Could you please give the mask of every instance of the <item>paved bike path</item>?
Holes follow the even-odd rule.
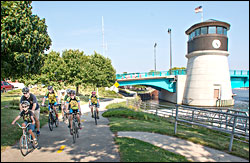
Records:
[[[47,124],[41,128],[41,134],[39,138],[39,144],[41,147],[41,149],[36,149],[24,157],[20,152],[18,143],[11,147],[9,147],[3,152],[1,152],[1,161],[6,162],[76,162],[87,162],[91,161],[100,162],[120,162],[120,157],[118,152],[118,148],[115,144],[113,139],[114,135],[110,130],[108,125],[109,121],[101,115],[105,109],[105,106],[111,103],[115,102],[124,101],[124,99],[116,99],[111,101],[101,102],[100,111],[100,118],[98,121],[98,125],[95,125],[94,120],[91,116],[90,109],[88,108],[88,104],[82,105],[81,107],[83,115],[81,116],[82,124],[82,128],[79,132],[79,138],[76,139],[76,143],[73,145],[73,139],[69,132],[69,130],[66,123],[60,121],[59,127],[55,128],[51,132],[49,129],[48,124]],[[63,146],[65,146],[63,150],[58,150]]]
[[[117,135],[119,137],[124,137],[133,138],[147,142],[164,149],[181,155],[186,157],[188,159],[195,162],[249,162],[248,160],[235,156],[229,154],[225,152],[214,149],[207,147],[182,139],[170,136],[158,134],[157,133],[139,132],[126,131],[122,132],[118,132]]]

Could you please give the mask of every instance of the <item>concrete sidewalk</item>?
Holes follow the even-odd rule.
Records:
[[[76,139],[76,143],[73,145],[73,139],[69,132],[68,123],[63,123],[59,117],[60,122],[58,127],[54,128],[52,132],[49,129],[48,124],[44,125],[41,129],[41,134],[38,141],[41,149],[36,149],[24,157],[21,154],[19,148],[19,144],[17,143],[13,146],[6,148],[6,150],[1,153],[1,161],[4,162],[93,162],[120,162],[120,158],[118,148],[114,141],[114,134],[110,130],[108,124],[109,122],[107,118],[101,117],[106,105],[126,100],[124,99],[107,99],[101,103],[98,124],[96,126],[94,120],[91,116],[90,110],[87,104],[81,106],[82,114],[81,118],[82,128],[79,132],[79,138]]]
[[[117,133],[118,137],[126,137],[133,138],[146,142],[150,143],[154,145],[162,148],[169,151],[185,156],[186,158],[195,162],[249,162],[248,160],[238,157],[229,154],[218,150],[207,147],[197,144],[193,143],[189,141],[169,136],[155,133],[141,132],[119,132]]]

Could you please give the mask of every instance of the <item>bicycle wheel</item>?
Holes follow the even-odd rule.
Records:
[[[23,156],[26,156],[28,153],[28,145],[27,136],[26,135],[22,135],[19,142],[20,146],[20,150]]]
[[[55,117],[54,120],[55,126],[58,127],[59,125],[59,121],[60,120],[56,119],[56,115],[53,116]]]
[[[72,126],[73,132],[72,130],[73,134],[73,143],[75,143],[76,139],[76,126],[74,121],[72,122]]]
[[[95,107],[94,114],[95,123],[97,126],[97,114],[96,109]]]
[[[76,137],[79,138],[79,135],[78,128],[79,130],[78,125],[76,127]],[[77,118],[76,120],[75,118],[75,124],[77,124],[78,124]]]
[[[53,129],[53,122],[54,124],[53,120],[53,116],[51,112],[49,113],[48,124],[51,132]]]

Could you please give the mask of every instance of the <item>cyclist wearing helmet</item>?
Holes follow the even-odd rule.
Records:
[[[72,90],[68,89],[66,91],[66,95],[64,97],[64,108],[67,112],[66,107],[66,101],[69,96],[70,98],[70,91]],[[64,118],[64,114],[63,112],[63,116]],[[68,127],[69,127],[69,126],[68,125]]]
[[[64,98],[64,105],[66,108],[66,101],[69,96],[70,98],[70,91],[72,90],[68,89],[66,90],[66,94]]]
[[[58,108],[61,109],[62,115],[63,118],[64,116],[64,109],[65,109],[64,105],[65,91],[66,90],[63,90],[59,93],[61,93],[60,96],[59,100],[59,104],[60,104],[62,105]]]
[[[49,101],[49,105],[51,105],[53,109],[54,110],[56,115],[56,119],[58,120],[58,116],[55,106],[58,102],[58,97],[55,91],[54,91],[52,86],[48,86],[48,93],[47,91],[43,99],[42,104],[44,107],[44,103],[47,97]]]
[[[21,105],[23,101],[28,101],[29,103],[29,110],[31,110],[34,114],[34,118],[36,123],[37,131],[37,135],[41,134],[40,133],[40,120],[39,122],[40,110],[39,105],[37,101],[37,99],[35,95],[29,92],[29,88],[28,87],[24,87],[22,90],[23,95],[20,100],[20,106],[19,104],[20,110],[21,111],[23,110],[22,105]]]
[[[95,91],[92,91],[92,93],[89,97],[89,107],[91,108],[92,118],[94,118],[93,113],[93,106],[96,105],[97,115],[97,119],[99,119],[99,113],[98,109],[100,105],[99,97],[97,96]]]
[[[69,118],[70,122],[70,132],[71,136],[73,134],[72,131],[72,117],[73,119],[72,114],[73,112],[78,114],[75,115],[77,116],[78,124],[78,125],[81,130],[81,126],[79,112],[81,115],[80,100],[80,99],[77,95],[76,97],[76,92],[73,90],[72,89],[69,93],[70,95],[71,96],[67,98],[66,103],[66,109],[69,113],[70,114]]]
[[[28,132],[31,134],[34,141],[33,142],[36,147],[38,144],[37,140],[33,132],[35,128],[35,122],[34,118],[33,113],[32,111],[28,109],[30,107],[30,103],[27,101],[22,101],[20,105],[21,105],[22,109],[22,110],[18,116],[13,120],[12,125],[14,125],[16,121],[22,117],[23,117],[24,123],[22,123],[22,127],[24,127],[29,123],[33,123],[28,126]]]

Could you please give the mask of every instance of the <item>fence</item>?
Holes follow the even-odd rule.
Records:
[[[231,153],[234,138],[235,136],[240,137],[245,137],[248,141],[238,140],[249,144],[249,111],[243,111],[227,108],[222,107],[210,108],[201,108],[183,105],[175,105],[171,106],[158,104],[154,103],[140,102],[134,102],[133,100],[133,105],[142,109],[142,111],[154,114],[158,116],[165,117],[172,117],[174,120],[174,132],[176,135],[177,131],[178,122],[183,122],[188,124],[201,126],[207,128],[218,131],[231,134],[230,142],[229,146],[229,150]]]

